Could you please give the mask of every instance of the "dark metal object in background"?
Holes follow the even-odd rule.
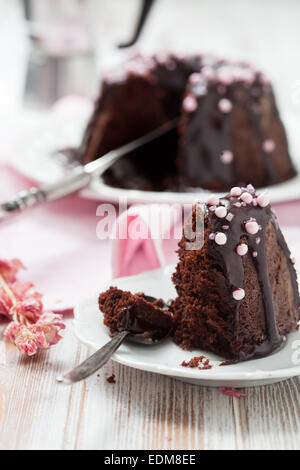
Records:
[[[142,30],[148,16],[151,8],[155,0],[143,0],[143,2],[139,18],[136,27],[135,32],[133,38],[129,41],[125,43],[118,44],[118,48],[126,48],[130,47],[135,44],[135,43],[138,39]]]

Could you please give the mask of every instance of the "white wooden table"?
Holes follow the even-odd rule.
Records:
[[[69,387],[56,382],[56,377],[87,357],[90,352],[87,348],[79,344],[72,331],[72,321],[68,320],[63,341],[50,351],[32,358],[27,358],[20,355],[13,346],[0,339],[0,449],[177,449],[300,449],[300,377],[276,385],[245,389],[246,397],[238,399],[222,395],[218,389],[190,385],[170,378],[121,366],[111,361],[100,373],[83,382]],[[115,373],[116,384],[108,383],[105,378]]]

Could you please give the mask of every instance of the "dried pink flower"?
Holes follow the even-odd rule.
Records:
[[[18,260],[0,260],[0,314],[6,315],[11,321],[4,333],[7,340],[13,342],[20,351],[30,356],[35,354],[40,349],[48,349],[53,345],[57,343],[61,338],[60,332],[65,328],[61,315],[48,311],[44,312],[41,299],[42,295],[35,290],[34,284],[30,282],[22,283],[17,280],[16,276],[19,270],[24,268],[23,264]]]
[[[244,397],[247,395],[244,393],[239,391],[239,390],[228,387],[220,387],[220,389],[221,393],[225,395],[234,397],[239,398]]]

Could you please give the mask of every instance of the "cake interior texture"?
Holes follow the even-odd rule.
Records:
[[[175,54],[147,56],[137,55],[104,77],[100,94],[95,104],[95,108],[84,134],[81,146],[75,153],[80,163],[87,163],[116,148],[137,138],[175,118],[179,118],[178,128],[157,140],[129,154],[107,171],[103,178],[107,184],[128,189],[190,191],[200,188],[227,192],[233,185],[244,185],[251,181],[257,187],[267,186],[289,179],[296,174],[289,154],[286,134],[278,112],[272,87],[264,74],[247,64],[220,59],[207,55],[180,56]]]
[[[107,290],[99,295],[99,307],[103,314],[104,318],[104,324],[109,328],[111,335],[124,330],[128,331],[133,335],[143,335],[148,337],[155,342],[166,337],[171,332],[172,326],[172,316],[167,306],[162,299],[157,299],[147,296],[143,293],[133,294],[128,291],[124,291],[115,287],[111,287]]]

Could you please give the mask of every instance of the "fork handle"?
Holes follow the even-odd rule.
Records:
[[[41,187],[33,187],[27,190],[24,190],[17,194],[14,198],[9,201],[5,202],[0,205],[0,221],[8,219],[13,215],[22,212],[27,209],[35,206],[47,201],[52,201],[73,193],[87,186],[93,177],[92,173],[86,171],[86,168],[82,167],[77,167],[62,179],[57,182],[40,186]]]
[[[94,373],[107,363],[113,354],[119,347],[123,342],[129,333],[128,331],[122,331],[115,336],[112,340],[105,344],[102,348],[97,351],[91,356],[79,365],[62,377],[58,377],[56,381],[66,384],[71,384],[82,380],[88,377]]]

